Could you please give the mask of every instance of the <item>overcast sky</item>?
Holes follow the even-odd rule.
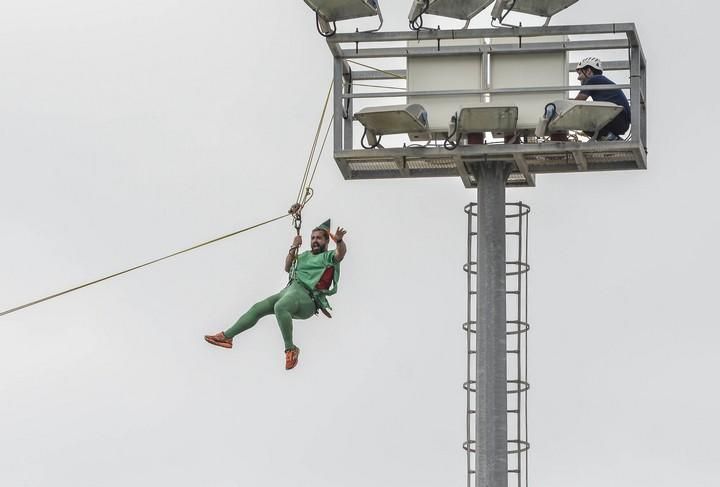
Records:
[[[476,196],[457,179],[344,181],[327,151],[315,181],[316,196],[303,215],[308,227],[329,218],[350,230],[333,320],[317,317],[296,324],[296,342],[303,350],[298,368],[286,373],[279,330],[271,316],[237,339],[232,351],[207,346],[201,335],[227,328],[250,304],[284,287],[283,260],[293,234],[286,220],[0,319],[0,485],[9,487],[174,486],[338,487],[464,485],[465,338],[460,325],[465,319],[465,204]],[[331,72],[332,56],[315,30],[313,14],[301,0],[187,2],[7,0],[0,4],[0,163],[2,167],[0,263],[2,310],[283,213],[294,202]],[[688,7],[642,2],[583,0],[553,20],[553,25],[636,21],[648,61],[649,154],[647,171],[538,176],[536,188],[508,190],[508,201],[523,200],[532,206],[530,245],[530,397],[531,485],[561,487],[623,485],[665,487],[713,485],[720,456],[717,450],[717,299],[719,218],[715,197],[720,168],[710,147],[719,130],[717,102],[710,87],[718,72],[713,20],[718,6],[706,0]],[[381,1],[388,30],[405,30],[410,1]],[[472,26],[488,26],[485,16]]]

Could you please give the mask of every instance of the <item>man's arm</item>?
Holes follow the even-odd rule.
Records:
[[[585,80],[582,84],[583,86],[588,85],[595,85],[609,83],[613,83],[605,77],[599,75],[595,75]],[[592,96],[592,91],[582,91],[582,87],[581,90],[575,98],[575,100],[579,100],[581,101],[586,100]]]
[[[293,243],[286,257],[285,262],[285,272],[290,272],[292,265],[295,260],[297,256],[298,250],[302,243],[302,237],[298,235],[294,238]]]
[[[336,251],[334,257],[335,262],[338,263],[342,261],[346,253],[347,249],[346,244],[343,237],[346,235],[347,231],[341,227],[338,227],[334,235],[330,234],[336,244]]]

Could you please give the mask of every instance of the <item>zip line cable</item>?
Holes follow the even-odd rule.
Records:
[[[311,185],[318,164],[325,146],[325,144],[332,122],[331,118],[313,169],[313,161],[319,138],[327,110],[334,83],[331,81],[316,131],[315,136],[305,169],[303,177],[298,193],[295,204],[293,204],[289,211],[293,217],[293,225],[296,230],[296,234],[300,235],[301,231],[302,221],[301,213],[306,204],[312,199],[314,192]]]
[[[220,241],[279,220],[289,216],[293,217],[294,224],[299,235],[301,220],[301,211],[314,194],[311,186],[331,128],[333,124],[332,118],[328,124],[321,146],[316,159],[315,154],[333,86],[331,82],[324,105],[308,161],[306,165],[300,189],[296,202],[287,213],[224,235],[146,262],[77,286],[70,288],[0,312],[0,317],[7,315],[44,302],[114,278],[128,273],[160,262]],[[313,159],[315,162],[313,167]]]
[[[331,82],[328,91],[318,125],[316,131],[315,137],[307,163],[299,191],[296,199],[296,203],[300,204],[303,197],[303,193],[306,192],[309,185],[307,182],[314,157],[315,152],[322,127],[332,91],[333,83]]]
[[[293,215],[293,223],[299,236],[302,221],[301,216],[301,211],[314,195],[314,191],[311,186],[315,176],[330,130],[333,125],[332,118],[327,126],[325,134],[321,146],[309,177],[304,185],[304,196],[296,203],[291,207],[289,212]]]
[[[321,146],[318,156],[316,160],[307,186],[310,187],[314,178],[318,165],[324,149],[325,145],[334,122],[331,120],[328,125]]]
[[[83,284],[33,301],[4,311],[0,312],[0,317],[49,300],[90,286],[122,275],[133,271],[191,251],[231,237],[239,234],[279,220],[288,216],[288,213],[242,229],[192,246],[152,260],[144,263]]]

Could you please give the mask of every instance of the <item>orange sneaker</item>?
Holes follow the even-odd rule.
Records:
[[[285,355],[286,362],[285,365],[285,369],[288,370],[293,369],[297,365],[300,351],[300,349],[296,347],[292,349],[286,350]]]
[[[207,342],[214,345],[228,349],[232,348],[232,339],[225,336],[224,332],[220,332],[215,335],[207,335],[204,337]]]

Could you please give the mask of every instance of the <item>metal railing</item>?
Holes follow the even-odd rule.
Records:
[[[352,89],[354,80],[407,80],[407,70],[402,68],[409,58],[426,57],[438,58],[461,55],[476,55],[486,60],[493,55],[519,55],[537,53],[555,53],[616,51],[627,54],[627,58],[608,60],[607,70],[628,72],[629,84],[586,87],[582,90],[628,89],[631,108],[632,140],[644,148],[647,142],[646,119],[646,97],[647,93],[646,60],[635,25],[631,23],[608,24],[451,30],[433,30],[417,32],[386,32],[338,34],[327,39],[328,46],[334,58],[334,153],[354,150],[353,122],[354,100],[391,98],[428,95],[446,97],[472,95],[550,93],[556,92],[560,95],[580,88],[565,82],[560,86],[539,86],[520,88],[493,88],[489,86],[487,72],[482,76],[480,88],[472,90],[435,90],[400,93],[396,90],[356,92]],[[386,60],[395,59],[399,67],[367,71],[354,71],[350,63],[371,67],[360,62],[365,59]],[[495,43],[456,45],[461,38],[470,41],[489,40]],[[562,41],[544,41],[553,36],[564,36],[570,39]],[[410,41],[425,41],[421,47],[408,47]],[[482,70],[487,71],[490,63],[483,61]],[[567,70],[575,71],[571,62]],[[609,34],[617,38],[606,39]]]

